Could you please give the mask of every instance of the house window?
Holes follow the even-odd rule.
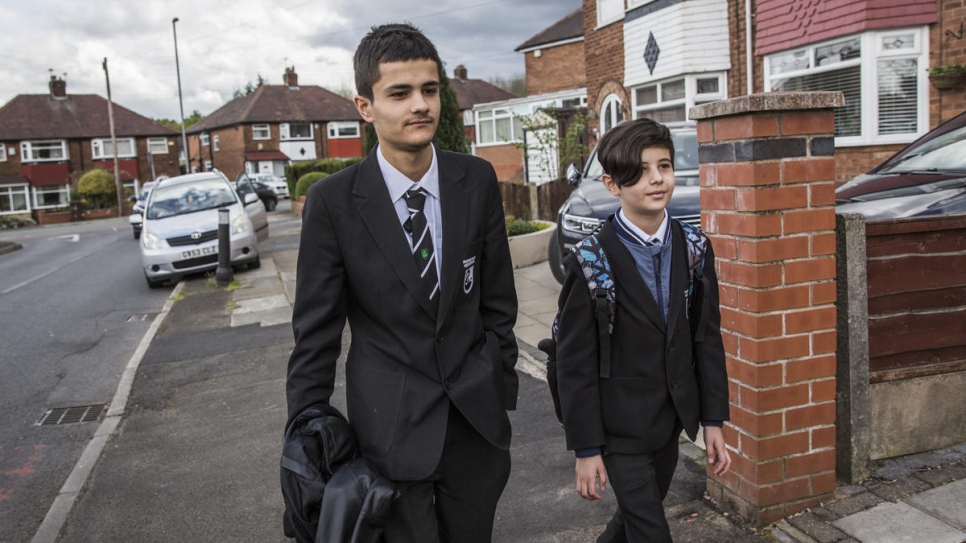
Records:
[[[649,118],[662,123],[687,121],[687,110],[695,105],[725,98],[723,74],[702,74],[699,76],[689,75],[682,78],[664,81],[635,88],[633,92],[634,106],[634,118]]]
[[[7,160],[7,149],[5,145],[4,144],[0,144],[0,162],[6,162]]]
[[[499,108],[491,110],[482,110],[477,113],[477,136],[479,144],[497,144],[519,142],[523,140],[523,126],[526,119],[515,118],[510,109]]]
[[[614,127],[623,122],[624,118],[622,104],[619,98],[615,95],[611,94],[604,99],[600,115],[600,131],[602,135]]]
[[[67,160],[69,158],[66,141],[64,140],[49,140],[47,141],[29,141],[21,142],[21,158],[23,162],[34,162],[57,161]]]
[[[209,134],[207,133],[201,133],[200,136],[200,141],[202,146],[208,146],[210,141],[209,138]]]
[[[765,56],[766,89],[774,91],[841,91],[845,99],[845,105],[834,109],[836,145],[860,145],[909,142],[926,130],[928,122],[927,102],[928,90],[926,85],[928,60],[926,48],[923,43],[927,32],[924,28],[871,32],[818,43],[808,47]]]
[[[253,124],[252,127],[252,140],[266,140],[271,138],[270,130],[270,126],[267,124]]]
[[[627,0],[627,9],[629,10],[652,2],[655,0]]]
[[[70,197],[69,185],[53,185],[49,186],[36,186],[32,188],[33,196],[33,206],[37,209],[63,207],[68,206]]]
[[[110,159],[114,157],[112,143],[110,139],[94,139],[92,142],[92,155],[94,159]],[[136,156],[134,138],[117,138],[117,156],[120,158],[128,158]]]
[[[600,27],[616,21],[622,18],[624,13],[624,0],[597,0],[597,25]]]
[[[328,136],[331,139],[346,138],[355,138],[359,137],[359,126],[357,122],[328,122]]]
[[[282,123],[280,126],[280,139],[286,140],[289,139],[313,139],[313,132],[311,123],[305,122],[294,122],[290,123]]]
[[[208,160],[204,160],[204,170],[202,171],[211,171],[213,166],[212,161]]]
[[[0,185],[0,215],[25,212],[29,211],[28,202],[28,185]]]
[[[166,138],[147,138],[147,150],[149,154],[168,154],[168,142]]]
[[[219,143],[219,135],[214,135],[213,138],[213,149],[214,151],[218,151],[220,150]]]

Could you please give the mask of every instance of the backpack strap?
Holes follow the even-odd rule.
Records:
[[[600,378],[609,378],[611,365],[610,346],[610,335],[613,331],[616,295],[614,282],[609,263],[596,235],[591,235],[573,247],[573,252],[579,263],[584,274],[594,307],[598,331],[599,349],[600,358],[599,363]]]
[[[695,294],[695,282],[700,283],[701,301],[701,306],[696,316],[697,320],[693,337],[693,341],[700,342],[704,340],[706,317],[709,306],[707,293],[709,285],[703,271],[709,239],[697,226],[675,219],[683,231],[688,255],[687,263],[689,276],[687,309],[689,318],[695,317],[691,304]]]

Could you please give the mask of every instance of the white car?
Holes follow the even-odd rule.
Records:
[[[218,264],[218,231],[219,209],[229,209],[231,266],[260,267],[258,242],[268,237],[268,222],[264,206],[252,189],[235,192],[222,173],[215,171],[178,176],[156,183],[147,200],[143,217],[140,247],[144,274],[149,287],[154,288],[187,274],[215,270]],[[247,179],[239,185],[249,185]]]
[[[274,175],[270,174],[259,173],[257,174],[248,174],[251,179],[267,186],[272,190],[278,198],[290,198],[289,188],[286,181]]]

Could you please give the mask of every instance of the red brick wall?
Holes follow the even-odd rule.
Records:
[[[727,74],[728,89],[727,94],[731,97],[749,94],[747,88],[747,56],[745,19],[745,4],[743,0],[728,1],[728,18],[731,68]],[[752,93],[763,92],[763,57],[753,52],[753,88]],[[752,17],[752,35],[755,35],[757,17]],[[754,51],[754,41],[752,47]]]
[[[528,95],[548,93],[582,87],[586,84],[584,50],[584,41],[540,49],[541,56],[537,57],[534,51],[525,53],[526,87]]]
[[[624,61],[623,20],[619,21],[597,29],[596,0],[583,0],[583,9],[585,36],[584,40],[588,108],[599,114],[600,102],[608,93],[602,91],[604,86],[609,84],[614,88],[623,89],[625,97],[629,94],[622,86],[624,79]],[[588,124],[592,130],[596,131],[599,122],[593,117]],[[624,105],[629,108],[630,104],[625,98]]]
[[[755,34],[755,53],[760,55],[872,29],[928,24],[936,22],[936,0],[867,0],[861,3],[850,0],[757,0],[755,12],[757,28]]]
[[[856,176],[867,172],[903,148],[903,144],[895,145],[868,146],[858,147],[837,147],[835,153],[835,180],[838,185]]]
[[[496,172],[499,181],[512,182],[522,182],[524,178],[523,150],[514,146],[515,145],[506,145],[482,146],[476,148],[476,156],[484,159],[490,161]]]
[[[340,138],[338,139],[328,139],[328,157],[349,158],[358,157],[362,156],[362,138]]]
[[[20,164],[20,151],[19,142],[15,141],[5,141],[0,143],[0,151],[5,153],[6,160],[1,162],[0,163],[0,175],[13,175],[21,173]],[[7,149],[13,149],[15,154],[8,154]]]
[[[946,35],[947,31],[957,35],[966,17],[966,4],[960,1],[948,2],[938,2],[938,23],[930,25],[930,67],[944,66],[959,64],[966,65],[966,35],[959,40],[953,35]],[[940,91],[930,86],[930,123],[932,128],[966,110],[966,85],[961,85],[955,89]]]

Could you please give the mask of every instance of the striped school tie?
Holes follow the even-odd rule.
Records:
[[[407,232],[411,233],[414,259],[418,270],[423,281],[424,291],[431,301],[438,304],[439,283],[432,238],[424,211],[426,192],[423,188],[412,188],[406,192],[405,197],[410,216],[405,225]]]

